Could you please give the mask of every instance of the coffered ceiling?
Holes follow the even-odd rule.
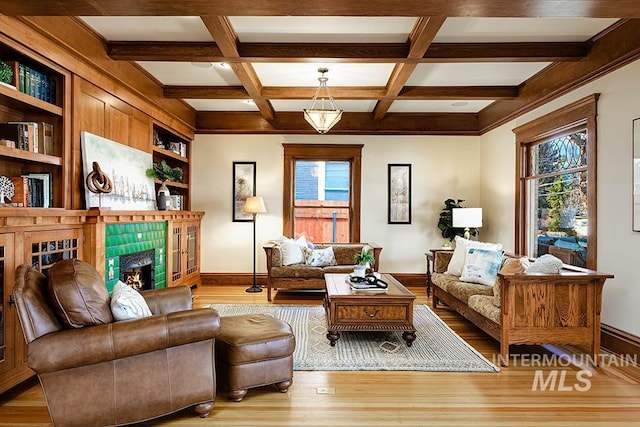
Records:
[[[36,8],[31,2],[5,0],[0,8],[2,14],[75,16],[105,41],[105,50],[113,60],[135,62],[164,87],[165,97],[181,99],[197,111],[197,131],[227,133],[314,133],[302,117],[302,109],[308,106],[318,84],[318,67],[328,67],[328,85],[344,116],[330,133],[440,134],[478,135],[483,133],[544,102],[638,57],[640,47],[640,2],[633,0],[509,0],[385,1],[333,1],[236,0],[228,2],[194,1],[39,1]]]

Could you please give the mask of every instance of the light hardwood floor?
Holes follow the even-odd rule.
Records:
[[[191,409],[143,424],[173,426],[272,426],[542,426],[640,426],[640,368],[627,366],[601,366],[579,374],[581,367],[548,367],[522,366],[532,360],[531,354],[551,354],[536,346],[512,347],[512,353],[520,353],[528,356],[497,373],[365,372],[295,372],[293,385],[285,395],[270,387],[251,390],[241,403],[231,402],[224,393],[219,393],[209,419],[198,419]],[[44,426],[50,423],[44,398],[37,381],[31,380],[0,396],[0,426]],[[455,313],[445,309],[436,309],[437,313],[464,339],[491,360],[496,360],[498,349],[496,342]],[[211,303],[266,303],[266,293],[253,294],[245,293],[244,287],[229,286],[225,287],[202,287],[196,290],[196,306]],[[322,304],[319,294],[280,293],[273,303]],[[538,368],[547,381],[555,369],[557,376],[553,392],[549,381],[545,391],[532,389]],[[425,288],[410,288],[418,298],[417,303],[427,303]],[[574,384],[587,390],[576,391]]]

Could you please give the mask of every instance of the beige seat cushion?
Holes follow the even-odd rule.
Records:
[[[443,273],[432,273],[431,278],[432,283],[436,286],[445,291],[448,291],[449,284],[456,284],[460,279],[456,276],[450,275]]]
[[[502,323],[500,317],[501,312],[500,308],[495,305],[493,296],[485,295],[471,295],[468,300],[468,306],[475,311],[487,318],[498,324]]]
[[[474,295],[487,295],[493,297],[493,287],[477,284],[464,282],[460,281],[456,281],[456,282],[448,284],[446,291],[461,301],[467,304],[470,297]]]

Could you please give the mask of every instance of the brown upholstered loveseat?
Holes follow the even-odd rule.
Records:
[[[192,309],[191,291],[187,286],[145,291],[143,295],[153,315],[139,319],[115,322],[111,318],[108,295],[103,281],[92,266],[77,260],[65,260],[54,265],[49,271],[49,280],[30,265],[20,265],[16,272],[16,285],[13,293],[24,335],[28,345],[28,365],[38,375],[54,425],[83,427],[128,424],[161,416],[194,405],[199,416],[207,416],[214,404],[216,389],[214,354],[214,340],[220,325],[218,313],[211,309]],[[55,285],[55,293],[48,290]],[[82,326],[82,322],[96,324]]]
[[[565,265],[559,274],[526,273],[499,273],[493,287],[460,281],[458,277],[445,273],[454,251],[446,250],[433,250],[433,272],[430,276],[434,309],[441,301],[455,310],[500,342],[500,363],[508,367],[510,344],[553,344],[587,346],[593,361],[597,361],[597,355],[600,350],[600,319],[602,291],[605,280],[614,276],[585,269]],[[516,258],[513,254],[504,256]]]
[[[352,273],[354,268],[354,256],[366,246],[370,247],[376,261],[372,267],[373,271],[378,271],[379,259],[382,248],[374,243],[323,243],[315,244],[315,248],[322,249],[330,246],[333,248],[336,264],[323,267],[314,267],[302,263],[283,266],[280,248],[277,243],[269,243],[263,247],[265,251],[267,264],[267,295],[268,301],[272,301],[272,289],[316,289],[321,290],[325,288],[324,273]]]

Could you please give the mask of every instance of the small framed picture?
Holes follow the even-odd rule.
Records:
[[[388,164],[388,224],[411,224],[411,164]]]
[[[234,222],[250,222],[254,219],[252,215],[244,212],[243,209],[245,204],[246,198],[256,195],[256,162],[233,162],[233,208],[232,217]]]

